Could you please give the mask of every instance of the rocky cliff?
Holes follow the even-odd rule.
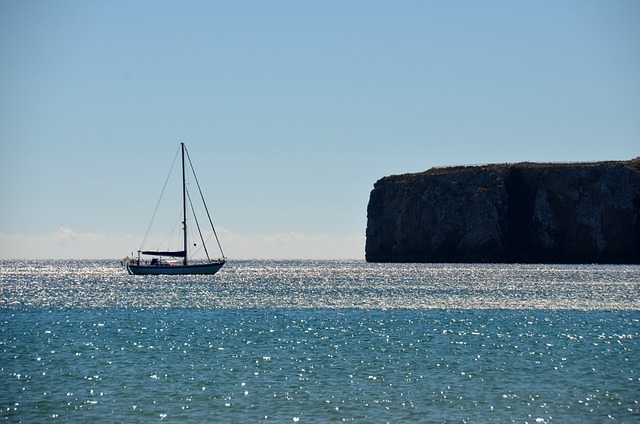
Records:
[[[515,263],[627,263],[640,264],[640,158],[629,161],[565,164],[542,164],[528,163],[432,169],[422,173],[390,176],[376,182],[370,196],[366,237],[366,259],[370,262],[492,262]]]

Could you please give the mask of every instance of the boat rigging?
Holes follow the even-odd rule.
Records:
[[[132,259],[127,257],[125,260],[128,272],[133,275],[186,275],[207,274],[212,275],[219,271],[226,262],[218,236],[214,226],[187,149],[184,142],[180,144],[182,168],[182,234],[183,244],[181,250],[144,250],[140,247],[136,258]],[[186,160],[187,160],[198,189],[210,225],[216,240],[221,256],[217,259],[211,259],[197,218],[193,206],[187,187],[187,173]],[[187,210],[189,205],[194,213],[194,220],[207,260],[203,262],[191,262],[189,254]],[[152,255],[152,260],[142,259],[140,255]],[[151,222],[142,244],[144,245],[151,227]],[[173,261],[165,260],[161,257],[172,257]],[[158,202],[152,221],[155,217],[160,202]]]

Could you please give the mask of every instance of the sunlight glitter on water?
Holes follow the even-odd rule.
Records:
[[[35,421],[56,416],[65,421],[108,415],[116,421],[146,419],[287,422],[297,417],[301,422],[336,421],[521,422],[566,422],[570,420],[600,421],[608,416],[627,422],[640,414],[637,395],[640,385],[636,357],[640,324],[638,312],[520,311],[368,310],[288,309],[210,310],[181,309],[165,310],[71,310],[65,311],[3,311],[0,326],[0,394],[5,400],[0,416]]]
[[[0,417],[15,421],[40,422],[55,418],[64,421],[87,421],[108,417],[110,421],[323,422],[329,421],[392,422],[599,422],[611,419],[632,423],[640,416],[639,303],[640,266],[560,266],[522,265],[370,264],[360,261],[232,261],[213,277],[132,277],[114,261],[0,261]]]
[[[436,264],[370,264],[360,261],[230,261],[216,276],[129,276],[117,262],[103,261],[2,261],[0,270],[1,308],[39,307],[60,308],[159,308],[185,307],[208,308],[296,308],[431,309],[435,308],[458,309],[577,309],[581,310],[604,309],[639,309],[640,266]]]

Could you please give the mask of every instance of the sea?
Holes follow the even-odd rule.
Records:
[[[640,423],[640,267],[620,265],[372,264],[361,261],[294,261],[230,260],[216,276],[130,276],[118,261],[2,260],[0,264],[0,419],[7,422],[109,422],[314,423],[347,422],[382,423]]]

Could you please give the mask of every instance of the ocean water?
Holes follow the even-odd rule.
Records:
[[[215,277],[134,277],[113,261],[0,261],[0,418],[10,422],[230,422],[322,423],[327,422],[526,423],[640,422],[640,266],[462,265],[368,264],[361,261],[231,261]]]

